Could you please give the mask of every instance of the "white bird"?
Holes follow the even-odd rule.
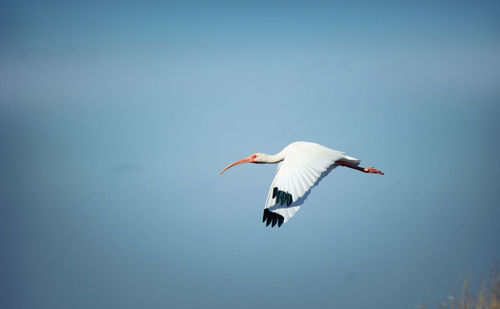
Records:
[[[333,169],[338,166],[343,166],[351,168],[367,173],[374,173],[383,175],[383,173],[373,167],[364,168],[359,166],[360,160],[346,155],[342,152],[331,149],[316,143],[306,142],[295,142],[290,144],[277,154],[271,155],[260,153],[256,153],[235,162],[225,167],[220,173],[221,174],[231,167],[243,163],[266,163],[270,164],[279,163],[277,170],[269,191],[263,215],[263,222],[266,222],[266,226],[272,223],[272,228],[278,223],[278,227],[287,222],[299,209],[310,192],[310,189],[314,186]]]

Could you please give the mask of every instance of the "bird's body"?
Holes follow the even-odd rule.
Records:
[[[334,150],[318,144],[309,142],[294,142],[285,147],[282,151],[275,155],[269,155],[261,153],[252,154],[248,157],[228,165],[221,173],[235,165],[245,163],[279,163],[277,170],[269,191],[265,206],[263,217],[263,221],[267,225],[272,224],[273,228],[277,223],[279,227],[290,219],[298,210],[309,193],[311,188],[315,185],[334,168],[338,166],[344,166],[352,168],[368,173],[373,173],[384,174],[372,167],[366,168],[359,167],[360,160],[346,155],[342,152]]]

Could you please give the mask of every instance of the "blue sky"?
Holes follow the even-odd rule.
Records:
[[[500,256],[498,243],[500,211],[497,200],[500,147],[500,6],[494,2],[430,2],[426,3],[360,2],[175,2],[107,3],[18,1],[3,3],[0,15],[0,160],[2,167],[0,204],[1,298],[2,308],[280,308],[410,308],[425,301],[427,293],[433,305],[457,291],[457,277],[469,273],[478,280]],[[316,142],[347,153],[387,173],[381,177],[338,168],[315,187],[299,213],[280,229],[268,229],[260,222],[265,199],[275,171],[274,165],[242,165],[219,176],[222,167],[253,152],[277,153],[290,142],[302,140]]]

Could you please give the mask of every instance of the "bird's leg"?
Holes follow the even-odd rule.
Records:
[[[337,161],[336,163],[342,166],[348,167],[354,169],[367,173],[374,173],[384,175],[384,173],[379,170],[378,170],[373,167],[369,167],[365,168],[358,166],[358,165],[343,161]]]

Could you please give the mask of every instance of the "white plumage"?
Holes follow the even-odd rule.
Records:
[[[277,223],[280,226],[287,221],[297,212],[309,193],[311,188],[315,185],[334,168],[340,165],[356,169],[368,173],[373,173],[384,174],[372,167],[366,168],[359,167],[360,160],[346,155],[342,152],[331,149],[315,143],[307,142],[294,142],[286,147],[276,155],[269,155],[261,153],[252,154],[248,157],[228,165],[221,173],[232,166],[243,163],[279,163],[275,176],[271,184],[264,210],[263,221],[267,225],[272,224],[273,228]]]
[[[265,206],[265,208],[272,212],[282,216],[285,223],[297,212],[305,199],[305,195],[320,179],[324,173],[326,174],[334,168],[336,161],[350,158],[351,163],[359,164],[359,160],[345,156],[343,152],[336,151],[315,143],[303,142],[296,142],[289,145],[282,150],[284,159],[278,166],[275,176],[271,185]],[[282,205],[273,194],[274,188],[278,188],[278,190],[292,195],[292,201],[290,205]]]

